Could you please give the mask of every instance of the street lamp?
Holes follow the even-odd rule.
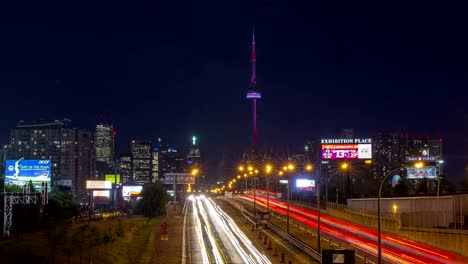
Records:
[[[401,167],[396,167],[384,175],[383,179],[382,179],[379,187],[378,198],[378,264],[382,264],[381,239],[381,193],[383,185],[384,184],[387,177],[397,170],[401,169]],[[421,168],[425,165],[424,164],[420,162],[413,165],[417,168]]]
[[[269,206],[270,187],[269,182],[270,184],[269,175],[270,174],[272,170],[272,166],[268,164],[269,165],[266,165],[265,169],[266,173],[267,189],[267,212],[269,212],[270,211]]]
[[[288,174],[288,181],[287,200],[287,232],[289,235],[289,231],[290,213],[290,203],[291,197],[290,193],[291,189],[291,182],[290,178],[291,174]],[[294,171],[295,167],[294,165],[290,163],[286,166],[284,166],[285,172],[289,171],[290,172]]]
[[[317,246],[319,254],[320,254],[321,250],[321,246],[320,241],[321,243],[320,228],[320,183],[321,171],[319,171],[319,177],[317,177],[317,183],[316,181],[317,188],[316,186],[317,192],[316,190],[317,199],[316,201],[317,207]],[[306,165],[305,169],[310,172],[313,170],[313,166],[309,164],[310,165]]]

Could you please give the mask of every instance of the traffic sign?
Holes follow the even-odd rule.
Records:
[[[174,179],[176,180],[176,184],[195,184],[195,176],[191,174],[187,173],[165,173],[163,183],[166,184],[174,184]]]

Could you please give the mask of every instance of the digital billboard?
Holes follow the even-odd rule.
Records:
[[[322,144],[322,160],[338,160],[359,159],[372,159],[372,144]]]
[[[105,180],[108,181],[109,181],[115,184],[116,183],[120,183],[120,174],[106,174],[105,176]]]
[[[20,159],[18,160],[6,160],[5,167],[5,182],[14,184],[19,185],[23,185],[31,181],[36,185],[44,182],[50,184],[51,178],[51,160],[28,160]]]
[[[303,179],[297,179],[296,182],[296,186],[298,190],[305,191],[312,191],[315,187],[315,180]]]
[[[86,189],[112,189],[112,182],[108,181],[91,180],[87,180],[86,183]]]
[[[93,197],[104,197],[109,198],[110,196],[110,191],[108,190],[94,190],[93,193]]]
[[[421,178],[436,179],[437,177],[437,171],[435,166],[429,166],[431,167],[417,168],[411,167],[407,167],[407,178],[410,179],[423,179]]]
[[[141,195],[143,187],[144,186],[122,186],[122,193],[123,199],[128,201],[137,199]]]

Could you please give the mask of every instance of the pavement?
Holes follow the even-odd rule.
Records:
[[[193,221],[193,216],[191,206],[189,206],[179,215],[169,215],[167,218],[168,229],[167,230],[167,237],[164,236],[164,231],[161,229],[155,232],[154,243],[154,249],[150,263],[171,263],[169,264],[175,263],[179,264],[184,263],[190,264],[191,263],[202,263],[201,250],[197,238],[195,226],[195,221]],[[183,227],[185,223],[186,228]]]

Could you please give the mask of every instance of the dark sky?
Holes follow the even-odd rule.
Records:
[[[441,3],[434,5],[426,3],[336,3],[328,5],[311,1],[280,0],[188,1],[125,1],[57,1],[9,1],[14,3],[0,6],[0,70],[1,110],[0,143],[7,143],[10,129],[20,120],[71,118],[76,127],[91,130],[103,114],[113,121],[118,132],[119,150],[128,150],[130,138],[153,139],[159,136],[178,147],[188,144],[192,133],[199,136],[206,171],[214,178],[220,166],[232,166],[251,139],[250,105],[244,97],[249,83],[250,40],[253,23],[256,31],[258,86],[264,95],[259,105],[259,140],[261,144],[300,150],[306,138],[332,136],[341,128],[354,128],[358,136],[365,137],[376,131],[402,131],[443,138],[448,178],[457,181],[468,174],[467,135],[468,44],[466,31],[468,23],[465,6]]]

